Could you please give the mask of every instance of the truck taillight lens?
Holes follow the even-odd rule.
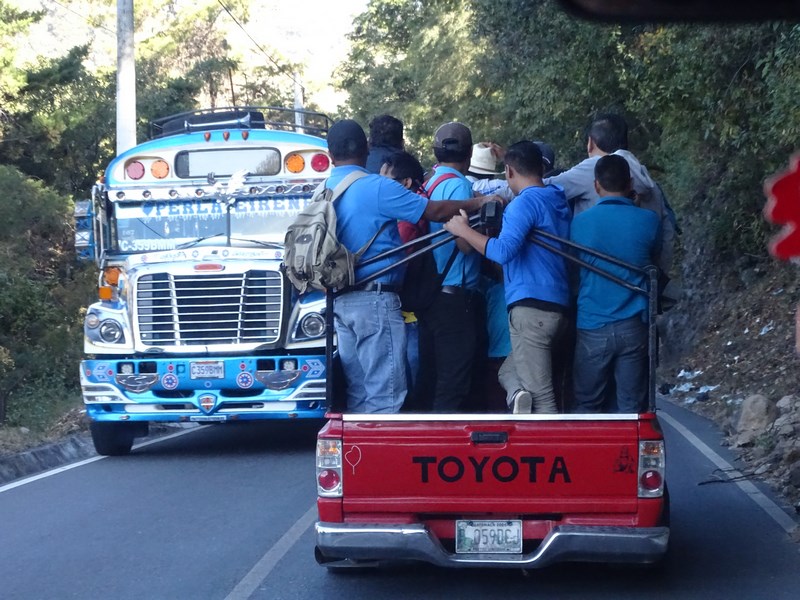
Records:
[[[319,472],[318,481],[318,485],[321,491],[324,492],[329,493],[333,491],[340,490],[341,486],[341,478],[339,472],[333,469],[324,469]]]
[[[320,153],[321,154],[316,154],[312,157],[311,162],[312,169],[316,172],[324,172],[329,168],[330,164],[330,160],[328,156],[324,154]]]
[[[342,497],[342,445],[340,440],[330,439],[318,439],[317,444],[316,458],[317,460],[317,490],[320,497]]]
[[[665,451],[663,439],[658,441],[639,441],[638,496],[644,498],[662,497],[664,491],[665,465]]]

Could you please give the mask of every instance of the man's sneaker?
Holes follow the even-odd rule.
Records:
[[[513,414],[530,414],[532,410],[532,395],[526,390],[517,390],[512,397],[512,408]]]

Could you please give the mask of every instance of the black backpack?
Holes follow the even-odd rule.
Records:
[[[419,313],[423,312],[431,306],[441,290],[442,284],[458,253],[458,247],[454,249],[442,274],[439,273],[432,251],[429,250],[407,262],[404,282],[399,294],[402,311]],[[439,177],[430,189],[421,188],[421,194],[429,198],[434,189],[442,182],[458,176],[451,173],[446,173]],[[429,246],[431,242],[427,241],[412,247],[412,253]],[[425,227],[425,233],[430,232],[426,222]]]

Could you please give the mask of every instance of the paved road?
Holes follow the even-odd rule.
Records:
[[[611,598],[792,599],[800,598],[800,554],[785,531],[793,521],[750,483],[703,483],[718,479],[720,460],[731,461],[710,422],[667,404],[664,420],[668,438],[668,479],[672,496],[672,548],[663,566],[656,570],[580,565],[560,566],[538,571],[448,570],[422,566],[398,566],[361,574],[331,575],[313,560],[314,483],[313,466],[315,424],[251,424],[207,428],[140,448],[129,457],[99,459],[22,485],[0,487],[0,597],[4,599],[175,599],[264,600],[313,598],[359,600],[406,598]]]

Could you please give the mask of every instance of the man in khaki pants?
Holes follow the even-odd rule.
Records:
[[[509,310],[509,324],[512,352],[500,368],[499,379],[507,393],[508,404],[514,413],[557,413],[552,377],[552,349],[566,326],[570,296],[566,264],[563,258],[527,240],[528,236],[535,228],[565,238],[569,237],[570,212],[563,190],[557,186],[545,186],[542,181],[543,166],[541,150],[534,142],[524,141],[511,145],[505,156],[506,180],[516,196],[505,210],[500,237],[490,238],[469,228],[465,215],[453,217],[445,226],[448,231],[462,238],[480,253],[503,266],[506,304]]]

